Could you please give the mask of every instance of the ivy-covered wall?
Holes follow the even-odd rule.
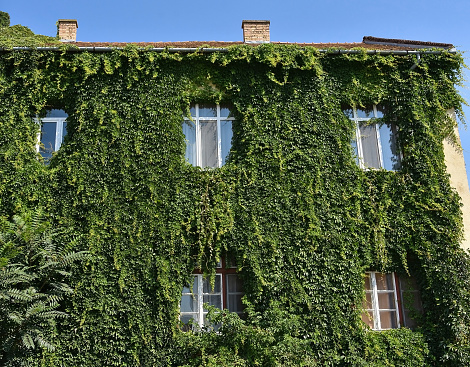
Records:
[[[39,206],[49,213],[57,227],[66,227],[80,248],[91,252],[91,261],[74,269],[73,286],[76,293],[62,306],[71,316],[51,327],[56,351],[36,354],[28,361],[37,366],[466,366],[470,365],[470,289],[468,256],[460,248],[462,225],[459,197],[451,187],[444,162],[442,140],[453,132],[454,122],[445,116],[451,107],[459,114],[462,102],[453,85],[459,82],[462,56],[445,52],[423,55],[417,68],[410,70],[416,56],[320,53],[314,49],[270,44],[255,47],[238,45],[225,52],[183,54],[140,50],[132,46],[106,53],[63,51],[2,51],[0,60],[0,214],[7,217]],[[223,324],[219,332],[195,333],[180,331],[178,318],[181,289],[196,267],[211,275],[220,256],[234,256],[245,287],[246,322],[233,314],[219,313],[214,316]],[[400,329],[378,332],[370,331],[361,320],[366,270],[410,274],[418,280],[424,311],[418,330]],[[231,102],[236,119],[229,162],[220,169],[203,170],[185,163],[182,117],[194,102]],[[388,106],[385,118],[399,126],[399,143],[403,157],[401,171],[362,170],[356,165],[350,142],[356,128],[342,112],[341,105],[360,106],[379,103]],[[37,126],[31,118],[51,107],[64,109],[69,115],[65,143],[47,166],[36,152]]]

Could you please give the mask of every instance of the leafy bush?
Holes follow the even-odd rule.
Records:
[[[66,282],[70,274],[69,269],[75,262],[85,260],[88,256],[86,252],[77,252],[73,250],[74,242],[63,244],[58,241],[59,231],[51,227],[41,210],[37,210],[31,215],[15,216],[12,222],[2,219],[0,226],[0,254],[2,261],[0,268],[0,359],[3,366],[16,360],[22,361],[29,354],[38,349],[54,350],[54,346],[51,342],[51,336],[54,330],[53,326],[56,320],[68,316],[61,309],[61,302],[74,292]]]

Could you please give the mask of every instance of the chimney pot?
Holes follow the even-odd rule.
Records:
[[[244,43],[270,43],[270,33],[269,29],[270,25],[270,20],[243,20],[242,23],[243,35],[243,39]]]
[[[59,19],[58,22],[58,34],[60,41],[65,42],[75,42],[76,40],[76,36],[78,25],[77,20],[73,19]]]

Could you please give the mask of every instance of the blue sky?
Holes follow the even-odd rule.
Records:
[[[112,41],[129,42],[178,41],[243,41],[241,23],[243,19],[266,19],[271,21],[271,40],[291,42],[361,42],[363,36],[369,36],[451,43],[464,53],[466,63],[470,65],[470,0],[324,0],[320,1],[304,0],[279,1],[275,0],[201,1],[175,0],[73,0],[1,0],[0,10],[10,13],[12,25],[21,24],[30,28],[36,33],[52,36],[56,35],[56,20],[61,19],[77,19],[79,27],[76,40],[102,42]],[[468,169],[470,169],[470,130],[460,125],[460,134]],[[470,102],[469,82],[465,82],[465,87],[460,90],[463,97]],[[464,111],[470,122],[470,108],[465,106]]]

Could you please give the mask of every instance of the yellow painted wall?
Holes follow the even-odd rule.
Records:
[[[462,210],[463,214],[464,234],[464,239],[461,245],[464,249],[470,250],[470,193],[464,159],[463,153],[460,145],[460,141],[457,126],[455,130],[458,140],[459,146],[452,145],[447,139],[444,142],[444,147],[445,161],[450,178],[451,185],[457,190],[462,200],[463,205]],[[455,115],[452,112],[452,114],[455,119]]]

